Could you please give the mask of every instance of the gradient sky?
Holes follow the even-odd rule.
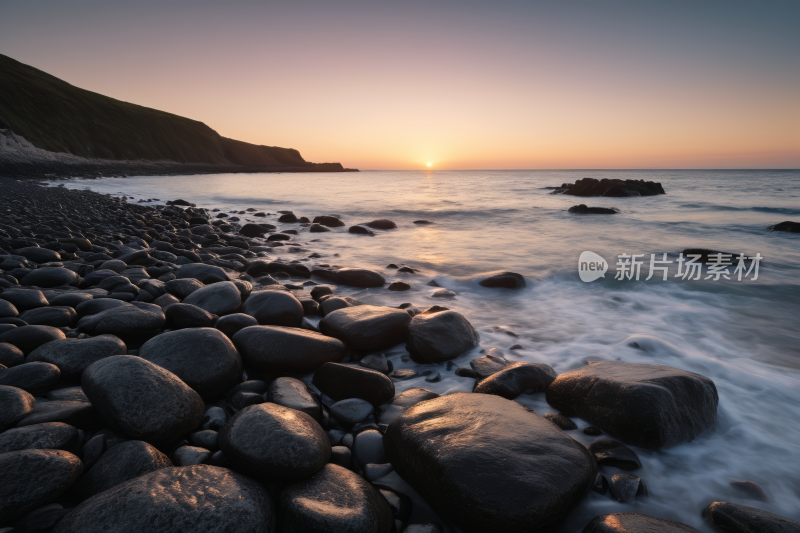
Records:
[[[437,168],[799,168],[800,159],[800,2],[673,1],[507,2],[357,2],[129,1],[0,1],[0,52],[79,86],[109,96],[203,121],[222,135],[254,143],[297,148],[311,162],[337,161],[361,169],[421,168],[429,161]]]

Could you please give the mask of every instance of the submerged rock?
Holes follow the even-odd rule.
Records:
[[[584,204],[574,206],[570,207],[568,211],[571,213],[580,214],[616,214],[620,212],[616,209],[612,208],[594,207],[588,207]]]
[[[496,271],[483,274],[479,277],[479,285],[490,288],[502,288],[517,289],[526,287],[526,283],[524,277],[517,273],[506,271]]]
[[[595,461],[588,451],[548,421],[518,403],[491,395],[457,393],[419,403],[409,409],[389,425],[383,440],[386,453],[395,470],[438,512],[447,517],[466,532],[502,531],[510,533],[544,530],[562,520],[586,495],[595,481]]]
[[[791,221],[785,221],[768,227],[769,231],[783,231],[787,232],[800,233],[800,223]]]
[[[581,533],[700,533],[699,530],[685,524],[661,518],[635,513],[617,513],[597,516],[583,529]]]
[[[638,196],[646,196],[662,194],[666,194],[661,184],[657,182],[646,182],[643,180],[634,180],[606,179],[598,180],[594,178],[585,178],[577,180],[574,184],[562,185],[565,190],[559,192],[563,194],[578,196],[608,196],[615,197]]]

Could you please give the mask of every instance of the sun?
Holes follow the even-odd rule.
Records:
[[[433,165],[432,164],[431,162],[427,162],[427,166],[429,167]]]

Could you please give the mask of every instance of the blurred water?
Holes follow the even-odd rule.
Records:
[[[239,216],[244,220],[275,223],[277,210],[292,210],[299,216],[338,215],[348,226],[378,218],[392,218],[400,228],[367,238],[346,233],[347,227],[320,234],[301,233],[296,239],[302,252],[290,252],[290,247],[275,248],[275,258],[303,259],[312,251],[323,255],[317,262],[372,268],[413,285],[411,291],[396,293],[380,289],[344,289],[340,291],[369,303],[395,305],[408,301],[420,306],[443,304],[465,314],[481,333],[481,347],[453,361],[463,368],[480,350],[498,346],[512,360],[546,362],[561,372],[580,366],[589,358],[665,364],[697,372],[713,379],[721,395],[717,424],[694,441],[659,453],[637,450],[645,466],[638,474],[647,482],[651,496],[632,504],[620,504],[592,492],[563,527],[564,532],[578,531],[593,517],[600,513],[634,511],[675,519],[709,532],[699,513],[713,500],[740,502],[800,520],[800,426],[796,423],[800,392],[800,282],[800,235],[766,231],[767,226],[786,220],[800,221],[800,171],[369,171],[353,174],[251,174],[113,178],[67,181],[66,186],[143,199],[185,199],[204,207],[231,211],[252,207],[273,214],[265,218]],[[692,281],[656,276],[650,281],[629,281],[613,280],[617,254],[676,254],[686,248],[705,248],[764,257],[757,280]],[[545,188],[585,177],[660,180],[668,194],[653,197],[577,199]],[[396,384],[398,391],[422,386],[440,393],[471,390],[472,380],[457,377],[443,365],[419,365],[403,360],[404,349],[399,346],[387,352],[396,367],[440,371],[443,381],[428,384],[422,377]],[[499,269],[513,270],[528,277],[528,288],[518,291],[483,289],[470,278],[477,273]],[[577,274],[578,255],[587,249],[602,255],[611,265],[605,279],[582,283]],[[745,499],[727,484],[732,479],[747,479],[761,484],[773,498],[767,504]],[[572,215],[566,210],[577,203],[621,209],[619,215]],[[459,294],[444,302],[431,296],[430,278]],[[518,399],[541,414],[552,412],[540,394]],[[421,271],[414,275],[385,270],[387,263],[405,264]],[[413,224],[418,218],[435,222],[427,227]],[[582,432],[571,431],[570,436],[588,443]],[[627,347],[633,336],[644,350]],[[523,344],[524,350],[508,351],[512,344]]]

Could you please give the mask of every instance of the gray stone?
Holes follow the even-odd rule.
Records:
[[[53,422],[61,422],[74,426],[79,429],[97,429],[100,424],[99,416],[91,403],[84,401],[59,401],[53,401],[39,402],[31,413],[17,423],[18,428],[38,424]]]
[[[337,271],[334,276],[336,283],[350,286],[363,288],[382,287],[385,283],[385,279],[378,273],[370,270],[357,268],[345,268]]]
[[[54,365],[42,362],[29,362],[4,370],[0,370],[0,385],[16,387],[24,390],[32,394],[38,395],[47,391],[58,382],[61,376],[60,370]]]
[[[17,309],[11,302],[4,299],[0,299],[0,318],[10,318],[17,317],[19,313]]]
[[[306,413],[317,421],[321,421],[321,406],[314,400],[305,383],[297,379],[288,377],[280,377],[270,383],[268,393],[269,401],[285,407]]]
[[[268,493],[259,483],[224,468],[206,465],[164,468],[127,481],[95,496],[83,502],[58,523],[52,533],[104,533],[110,531],[118,533],[173,533],[177,531],[212,533],[269,533],[274,526],[274,511]]]
[[[352,457],[352,453],[350,449],[344,446],[333,446],[331,454],[330,463],[340,466],[344,468],[350,468]]]
[[[478,333],[465,317],[459,313],[438,306],[434,306],[414,316],[408,327],[408,335],[406,343],[406,348],[413,359],[420,363],[438,363],[452,359],[460,355],[478,345],[480,337]]]
[[[405,412],[409,408],[423,401],[438,398],[438,394],[422,388],[413,388],[396,395],[388,404],[381,405],[377,411],[377,421],[381,424],[389,424]]]
[[[526,287],[526,283],[523,276],[514,272],[502,271],[495,271],[493,272],[485,273],[478,277],[480,286],[491,288],[502,288],[517,289]]]
[[[213,327],[218,317],[194,305],[183,303],[177,303],[169,306],[164,310],[167,325],[173,329],[198,328],[204,328]]]
[[[363,465],[363,472],[364,476],[367,480],[372,482],[385,476],[392,472],[393,468],[391,464],[387,463],[383,464],[370,464]]]
[[[108,298],[103,298],[101,299],[95,299],[80,303],[75,309],[79,316],[93,315],[109,309],[130,305],[126,302],[119,300]]]
[[[337,310],[355,306],[364,305],[362,302],[350,297],[345,297],[331,296],[320,303],[320,309],[323,316],[331,313]]]
[[[226,423],[228,418],[225,410],[220,407],[214,406],[207,409],[202,420],[202,430],[209,430],[220,431]]]
[[[334,363],[325,363],[315,373],[311,382],[322,392],[336,401],[352,398],[359,398],[367,401],[376,406],[388,402],[394,397],[395,391],[393,382],[385,375],[373,370]]]
[[[45,399],[52,401],[78,401],[89,402],[88,397],[87,398],[80,387],[81,386],[74,386],[61,389],[57,389],[49,392],[45,395]]]
[[[59,329],[50,326],[36,325],[30,325],[16,328],[7,332],[0,334],[0,342],[8,343],[14,345],[26,355],[45,343],[66,338],[64,332]]]
[[[346,427],[348,427],[364,420],[372,414],[374,410],[372,404],[364,400],[357,398],[351,398],[339,401],[330,406],[330,414]]]
[[[88,366],[97,361],[108,357],[127,354],[126,343],[113,335],[106,334],[86,339],[66,339],[54,341],[43,345],[32,352],[28,357],[27,361],[41,361],[55,365],[60,369],[62,378],[68,381],[79,380],[83,372]]]
[[[624,470],[635,470],[641,468],[641,463],[635,452],[623,444],[619,442],[609,439],[598,439],[589,445],[589,450],[595,457],[599,465],[615,467]]]
[[[181,265],[175,273],[177,279],[185,279],[189,278],[194,279],[204,284],[209,284],[224,281],[230,281],[228,274],[221,268],[216,266],[198,263]]]
[[[700,533],[700,531],[685,524],[661,518],[629,512],[600,515],[596,517],[583,529],[581,533]]]
[[[273,372],[312,372],[325,363],[342,361],[347,350],[342,342],[334,338],[309,330],[276,326],[254,326],[242,329],[233,336],[233,341],[239,351],[246,366],[254,369]]]
[[[220,282],[205,286],[193,292],[183,299],[181,303],[194,305],[210,313],[220,316],[236,312],[241,304],[241,295],[237,287],[233,282]]]
[[[390,370],[390,366],[389,362],[384,354],[378,354],[374,355],[370,355],[366,356],[359,361],[359,365],[382,373],[388,373]]]
[[[472,392],[497,395],[509,399],[514,399],[525,391],[542,392],[556,379],[557,373],[548,365],[540,363],[518,362],[503,367],[477,383]],[[482,372],[474,364],[472,368],[482,374]],[[472,360],[471,364],[477,362]]]
[[[30,289],[9,289],[0,293],[0,299],[10,302],[16,310],[22,312],[31,309],[48,306],[49,303],[41,291]]]
[[[4,342],[0,344],[0,364],[8,368],[22,364],[25,362],[25,357],[22,351],[14,345]]]
[[[192,446],[181,446],[172,452],[170,459],[175,466],[190,466],[204,464],[210,464],[212,455],[212,452],[205,448]]]
[[[242,369],[242,361],[232,342],[221,331],[211,328],[192,328],[164,333],[148,340],[140,349],[138,356],[171,372],[193,389],[205,400],[216,400],[222,396],[231,388],[241,381]]]
[[[325,334],[339,339],[352,349],[365,350],[372,350],[390,347],[403,341],[406,337],[411,318],[405,311],[394,308],[366,305],[340,309],[327,314],[319,324],[320,331]]]
[[[300,327],[304,313],[303,306],[293,294],[287,292],[271,290],[265,290],[258,292],[252,293],[244,303],[244,312],[257,320],[259,324],[264,325],[296,327]]]
[[[636,476],[625,474],[615,474],[608,479],[609,487],[609,491],[612,498],[621,503],[627,503],[631,502],[638,497],[643,497],[648,495],[648,491],[642,479]]]
[[[218,450],[218,432],[213,430],[202,430],[189,435],[188,439],[189,445],[207,449],[212,453]]]
[[[186,279],[177,279],[169,281],[165,284],[165,289],[173,295],[182,300],[201,288],[204,287],[204,284],[195,279],[188,278]]]
[[[187,433],[199,425],[203,417],[204,404],[199,395],[172,373],[139,357],[125,355],[103,359],[94,363],[84,371],[81,382],[82,388],[108,427],[122,431],[133,438],[161,442],[167,442]]]
[[[20,284],[24,286],[35,286],[44,288],[48,288],[69,285],[74,285],[78,283],[80,278],[76,273],[66,268],[54,267],[42,267],[27,274],[20,280]]]
[[[375,430],[366,430],[355,435],[352,451],[353,451],[353,460],[356,465],[362,468],[367,464],[384,464],[388,462],[383,443],[383,437],[379,431]]]
[[[703,512],[703,516],[709,523],[723,531],[729,531],[733,533],[797,533],[800,529],[800,522],[796,521],[752,507],[739,504],[723,502],[712,502]]]
[[[219,318],[213,326],[222,332],[231,339],[238,331],[247,327],[258,325],[258,321],[252,316],[242,313],[234,313]]]
[[[43,307],[29,310],[22,313],[19,318],[30,325],[45,325],[59,328],[66,327],[72,327],[79,317],[72,307],[57,307],[51,306],[49,307]]]
[[[60,449],[73,453],[77,452],[79,445],[78,431],[75,427],[62,423],[44,423],[18,428],[12,428],[0,434],[0,453],[30,449]]]
[[[98,335],[106,333],[110,333],[123,338],[127,336],[155,331],[163,327],[165,322],[165,316],[162,309],[155,305],[144,303],[139,303],[135,306],[129,305],[112,308],[93,315],[82,317],[78,323],[78,330],[93,335]]]
[[[20,256],[24,257],[29,260],[38,263],[57,262],[61,260],[61,256],[55,251],[34,246],[26,247],[14,250],[14,254]]]

